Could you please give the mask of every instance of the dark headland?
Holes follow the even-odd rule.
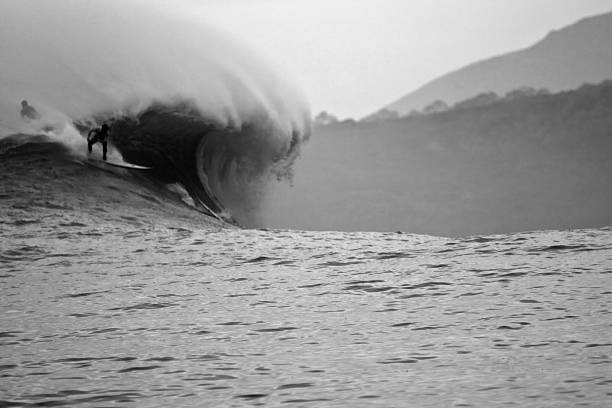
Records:
[[[371,230],[395,230],[451,236],[512,232],[530,230],[599,227],[612,224],[612,81],[608,81],[595,85],[585,85],[575,90],[552,94],[544,92],[528,92],[521,96],[501,98],[487,104],[467,103],[443,112],[367,122],[348,121],[317,127],[296,166],[294,187],[289,195],[291,202],[285,207],[280,200],[271,202],[267,220],[274,225],[310,229]]]

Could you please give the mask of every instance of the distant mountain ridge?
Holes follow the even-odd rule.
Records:
[[[597,83],[607,79],[612,79],[612,12],[585,18],[569,26],[549,33],[545,38],[528,48],[477,62],[445,75],[430,82],[383,108],[405,115],[413,109],[420,109],[436,100],[441,100],[451,104],[483,92],[504,93],[523,86],[548,89],[553,92],[576,88],[586,82]]]

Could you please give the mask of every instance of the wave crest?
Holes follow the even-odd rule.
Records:
[[[85,2],[74,0],[47,2],[19,0],[3,2],[4,23],[1,28],[0,55],[4,56],[0,64],[0,135],[37,132],[44,127],[69,128],[76,123],[79,130],[105,122],[113,122],[112,142],[128,161],[155,166],[157,176],[164,180],[180,180],[194,197],[215,212],[223,213],[227,208],[247,225],[262,191],[262,182],[271,176],[290,177],[290,167],[310,129],[310,112],[300,92],[247,50],[200,21],[178,13],[165,3],[137,2]],[[42,115],[41,121],[26,123],[19,116],[18,102],[26,98]]]
[[[129,162],[153,167],[155,176],[165,182],[181,182],[196,202],[228,219],[232,216],[247,224],[253,222],[254,212],[265,190],[263,186],[270,178],[291,179],[291,166],[299,154],[300,143],[308,136],[295,130],[289,138],[266,117],[251,120],[240,127],[223,127],[203,115],[186,104],[168,106],[156,105],[133,117],[115,118],[112,122],[112,142]]]

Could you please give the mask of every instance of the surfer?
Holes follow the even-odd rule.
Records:
[[[34,107],[28,104],[27,100],[23,100],[21,103],[22,108],[20,112],[21,115],[23,119],[27,121],[39,119],[40,117],[39,113],[36,111]]]
[[[109,127],[107,124],[103,124],[100,128],[96,128],[89,131],[87,138],[88,142],[88,152],[91,153],[92,151],[92,147],[95,143],[100,142],[103,148],[103,160],[106,161],[107,149],[107,141],[109,134]]]

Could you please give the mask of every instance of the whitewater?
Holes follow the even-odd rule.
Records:
[[[285,80],[263,61],[230,37],[192,17],[189,10],[179,11],[160,2],[95,2],[91,4],[70,0],[52,4],[27,0],[2,3],[5,18],[0,26],[2,41],[0,45],[0,137],[43,133],[51,139],[71,148],[74,155],[85,161],[86,144],[84,136],[91,129],[105,123],[111,126],[112,155],[117,159],[155,168],[154,177],[168,184],[178,184],[185,189],[197,207],[211,211],[229,221],[251,224],[252,212],[261,198],[262,183],[269,178],[290,178],[290,167],[299,153],[299,147],[310,135],[310,113],[300,91]],[[40,114],[40,120],[24,121],[19,114],[19,103],[27,100]]]
[[[4,1],[0,37],[0,239],[0,407],[71,406],[162,407],[263,406],[328,407],[503,407],[605,407],[612,399],[611,340],[612,228],[582,229],[449,238],[412,234],[408,231],[370,232],[313,231],[244,228],[261,222],[258,209],[271,183],[291,181],[293,165],[310,135],[309,111],[301,93],[260,59],[227,36],[163,2],[61,2]],[[154,171],[137,171],[100,164],[99,145],[89,158],[85,136],[88,130],[105,122],[112,126],[110,159],[153,167]],[[41,119],[26,122],[19,114],[19,104],[24,98],[38,110]]]

